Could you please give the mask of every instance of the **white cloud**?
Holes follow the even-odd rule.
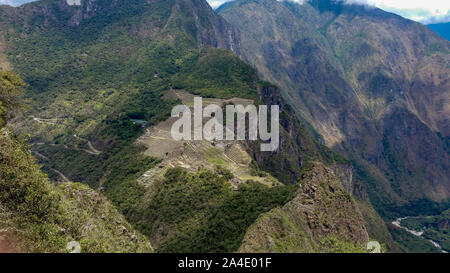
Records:
[[[434,21],[449,21],[450,13],[450,2],[445,0],[375,0],[345,0],[349,3],[361,3],[375,6],[384,10],[398,14],[406,18],[426,23]]]
[[[230,1],[228,0],[208,0],[208,3],[212,6],[210,7],[216,8],[223,4],[223,3],[228,2]]]
[[[14,6],[18,6],[25,3],[35,1],[33,0],[0,0],[0,5],[7,5]]]
[[[446,22],[450,21],[450,1],[446,0],[343,0],[348,3],[361,4],[375,6],[384,10],[398,14],[406,18],[426,23],[439,21]],[[207,0],[213,8],[216,8],[222,4],[232,0]],[[286,0],[289,1],[302,3],[305,0]]]

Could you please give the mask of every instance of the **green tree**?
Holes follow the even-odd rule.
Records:
[[[23,89],[26,85],[20,77],[16,74],[10,71],[0,71],[0,128],[5,126],[7,120],[12,117],[13,113],[19,109],[22,107],[21,97],[23,94]]]

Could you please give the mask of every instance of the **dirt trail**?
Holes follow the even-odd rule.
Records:
[[[53,168],[49,168],[56,173],[62,178],[64,182],[71,182],[70,179],[67,178],[64,174],[57,170]],[[47,157],[36,151],[33,151],[34,154],[41,158],[45,159],[46,160],[50,160]]]
[[[94,148],[91,142],[89,140],[88,142],[88,146],[93,153],[97,155],[101,154],[101,151],[98,150]]]
[[[64,174],[57,170],[53,168],[51,168],[51,170],[57,173],[64,181],[65,182],[71,182]]]
[[[14,235],[15,229],[11,226],[13,226],[11,222],[12,214],[12,213],[7,210],[0,204],[0,253],[14,253],[18,252],[18,248],[13,246],[17,245],[17,239]]]
[[[84,151],[90,154],[95,155],[99,155],[103,152],[101,151],[96,149],[91,142],[91,141],[88,140],[80,137],[76,135],[74,135],[74,137],[83,141],[87,142],[87,143],[89,150],[87,149],[81,149]]]
[[[46,160],[49,160],[48,157],[47,157],[36,151],[32,151],[32,153],[33,153],[39,157],[40,157]]]
[[[88,140],[80,137],[76,135],[73,135],[74,137],[87,143],[89,149],[81,149],[84,151],[90,154],[95,155],[99,155],[103,152],[94,147],[92,143]],[[45,124],[56,125],[58,121],[58,119],[56,118],[51,119],[47,119],[32,117],[33,120],[41,124]]]
[[[33,117],[33,120],[39,123],[44,124],[56,125],[56,124],[58,121],[59,120],[55,118],[53,119],[45,119]]]
[[[12,245],[7,237],[5,236],[0,232],[0,253],[17,253],[17,251]]]

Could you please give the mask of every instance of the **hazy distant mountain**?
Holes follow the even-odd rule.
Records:
[[[450,41],[450,22],[446,22],[448,23],[429,24],[428,27],[429,27],[433,30],[439,34],[443,37]]]

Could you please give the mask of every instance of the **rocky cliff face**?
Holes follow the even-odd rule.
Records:
[[[368,234],[364,224],[364,220],[355,201],[342,187],[339,179],[332,170],[319,163],[313,163],[307,165],[300,178],[298,192],[295,198],[284,206],[262,215],[248,231],[239,250],[241,252],[325,252],[339,243],[349,243],[348,247],[354,252],[357,245],[362,248],[368,240]],[[335,238],[334,244],[328,244],[327,238]]]
[[[421,198],[439,200],[450,196],[448,138],[450,82],[449,77],[450,43],[422,25],[378,9],[355,5],[348,5],[328,0],[306,1],[302,4],[269,0],[237,0],[219,9],[219,13],[236,28],[240,30],[242,57],[257,68],[264,77],[280,86],[284,96],[301,118],[309,122],[327,146],[344,153],[352,159],[358,178],[364,181],[372,200],[380,207],[386,204]]]
[[[325,164],[332,165],[344,184],[351,194],[352,180],[352,168],[347,160],[338,154],[329,149],[315,140],[309,129],[296,117],[294,111],[288,103],[283,99],[279,88],[268,83],[261,83],[258,87],[259,100],[266,105],[278,105],[280,110],[280,142],[279,149],[274,152],[261,152],[259,147],[261,142],[257,141],[247,142],[247,150],[257,162],[260,167],[266,171],[271,173],[281,181],[286,184],[296,184],[299,176],[305,162],[313,160],[324,162]]]

